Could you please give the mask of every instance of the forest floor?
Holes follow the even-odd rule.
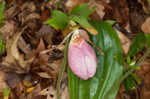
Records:
[[[66,34],[60,30],[55,29],[48,25],[45,25],[44,22],[50,18],[52,10],[57,9],[67,13],[72,9],[75,5],[83,3],[88,2],[90,7],[97,6],[95,11],[90,17],[94,20],[99,21],[110,20],[114,20],[117,22],[114,26],[119,35],[124,35],[119,38],[122,42],[124,52],[125,54],[129,51],[129,46],[133,40],[133,37],[138,33],[142,32],[146,33],[150,33],[150,6],[147,0],[5,0],[5,8],[4,13],[5,19],[0,29],[1,38],[6,45],[6,49],[4,53],[0,55],[0,94],[0,99],[3,99],[3,91],[1,89],[8,88],[12,89],[9,95],[4,99],[56,99],[56,84],[63,57],[65,45],[59,45],[66,35]],[[132,91],[126,92],[122,84],[116,99],[150,99],[150,56],[142,63],[140,70],[135,73],[141,78],[141,84],[136,86]],[[67,85],[67,71],[65,73],[62,80],[61,88],[61,92],[62,99],[69,99],[69,95]],[[140,57],[144,54],[144,49],[141,53],[135,57]]]

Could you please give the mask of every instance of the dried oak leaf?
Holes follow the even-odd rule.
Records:
[[[141,27],[142,31],[146,33],[150,33],[150,17],[148,17],[144,23],[143,23]]]
[[[36,31],[36,37],[39,38],[43,38],[44,41],[49,45],[53,44],[52,43],[52,39],[54,34],[56,33],[52,27],[48,25],[43,25],[37,33]]]
[[[40,15],[37,13],[33,13],[29,14],[26,18],[25,16],[24,22],[27,22],[29,20],[36,19],[40,19]]]
[[[41,95],[47,96],[47,99],[57,99],[56,89],[52,86],[49,87],[44,89],[38,94]],[[61,99],[69,99],[69,95],[67,86],[64,86],[63,90],[62,88],[61,90],[62,94],[61,92]]]
[[[87,2],[89,0],[67,0],[65,4],[67,10],[69,11],[73,10],[71,9],[74,8],[76,5]]]
[[[15,73],[9,72],[11,73],[7,73],[5,77],[5,80],[10,88],[16,88],[20,82],[21,80],[21,75],[19,75]]]
[[[7,55],[4,59],[2,63],[4,65],[9,67],[11,64],[15,64],[16,62],[17,61],[20,67],[24,69],[30,68],[29,67],[30,64],[33,60],[33,58],[31,58],[28,60],[24,60],[24,55],[20,53],[17,47],[18,44],[17,43],[22,33],[17,33],[13,35],[13,36],[6,39],[6,49]]]
[[[41,87],[40,84],[37,84],[32,92],[27,95],[27,99],[42,99],[40,98],[42,97],[37,94],[41,91]]]
[[[8,88],[7,83],[6,85],[5,79],[6,73],[5,73],[1,71],[0,72],[0,90],[2,90],[4,88]]]
[[[30,45],[28,45],[25,41],[21,35],[20,38],[18,42],[18,46],[21,50],[22,51],[26,54],[30,53],[31,51]]]
[[[98,13],[95,15],[98,15],[100,19],[104,19],[103,18],[105,14],[104,9],[105,8],[103,4],[103,2],[91,1],[90,0],[89,5],[91,8],[95,6],[96,6],[95,12]],[[93,14],[92,13],[92,15],[93,15]]]
[[[119,38],[122,45],[123,50],[124,54],[127,54],[129,50],[129,48],[131,44],[131,40],[127,37],[121,32],[116,29],[115,29],[117,33]]]
[[[27,2],[23,3],[23,6],[22,4],[21,9],[22,11],[26,9],[27,11],[32,12],[33,12],[37,9],[35,3],[31,1],[32,2]]]
[[[48,73],[44,72],[39,72],[37,73],[40,77],[45,78],[51,78],[50,74],[49,76]]]
[[[5,25],[4,23],[3,27],[0,28],[0,33],[4,34],[3,35],[3,39],[4,41],[9,37],[13,35],[13,33],[15,33],[17,26],[16,28],[16,23],[15,22],[11,20],[12,21],[5,21]]]

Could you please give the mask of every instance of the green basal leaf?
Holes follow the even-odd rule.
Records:
[[[64,13],[58,10],[54,10],[53,12],[52,10],[52,14],[50,19],[45,22],[45,24],[48,24],[55,28],[60,29],[61,29],[67,26],[69,21],[69,20],[68,16]]]
[[[123,64],[124,59],[123,58],[122,48],[120,42],[120,41],[116,33],[110,24],[106,22],[100,22],[102,23],[96,22],[91,22],[95,28],[96,28],[99,33],[99,34],[95,36],[91,35],[91,39],[97,46],[103,50],[104,54],[104,56],[103,56],[94,48],[96,52],[98,61],[98,65],[96,73],[94,77],[90,79],[86,80],[83,80],[79,78],[71,72],[71,71],[68,65],[68,82],[70,97],[70,99],[115,99],[116,96],[119,88],[120,86],[120,80],[122,76],[123,72],[123,68],[121,64]]]
[[[6,47],[2,40],[0,40],[0,54],[4,52]]]
[[[5,17],[4,16],[5,3],[5,1],[2,1],[0,4],[0,26],[3,22]]]
[[[74,21],[78,23],[85,28],[91,28],[89,29],[93,28],[86,18],[85,18],[81,16],[76,16],[72,15],[70,18]]]
[[[148,46],[150,46],[150,34],[145,34],[145,35],[147,42]]]
[[[88,16],[93,13],[96,7],[94,7],[90,9],[89,8],[88,3],[83,3],[85,4],[78,5],[73,8],[71,12],[72,15],[75,15],[83,17],[87,19],[88,19]]]
[[[144,33],[140,33],[136,35],[131,46],[130,47],[128,55],[130,56],[130,57],[135,55],[141,51],[144,47],[146,40]]]

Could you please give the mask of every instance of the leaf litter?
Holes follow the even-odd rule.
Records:
[[[131,41],[133,35],[143,30],[145,33],[149,33],[149,17],[146,17],[149,10],[148,5],[144,2],[140,0],[135,0],[135,2],[130,1],[106,0],[100,0],[102,1],[94,0],[77,0],[73,1],[71,0],[61,1],[57,0],[63,8],[57,6],[55,1],[52,0],[48,1],[47,0],[43,1],[37,0],[39,1],[28,1],[6,0],[6,8],[4,12],[5,18],[4,25],[0,28],[0,32],[4,35],[0,38],[2,38],[6,45],[6,49],[5,53],[1,56],[0,71],[0,88],[11,88],[11,93],[9,96],[10,99],[56,99],[56,84],[63,57],[64,49],[64,45],[60,43],[67,34],[69,30],[65,33],[64,30],[57,30],[47,25],[43,24],[50,16],[50,12],[55,9],[60,9],[64,11],[64,12],[71,11],[74,6],[81,3],[89,2],[89,6],[92,7],[96,5],[97,7],[95,11],[91,16],[92,19],[97,21],[108,20],[115,20],[119,23],[120,27],[127,31],[121,31],[117,27],[116,30],[119,36],[125,56],[128,52]],[[126,93],[123,87],[121,87],[117,97],[117,99],[122,99],[123,96],[132,99],[138,95],[140,95],[141,99],[149,99],[150,95],[150,82],[149,77],[150,73],[149,62],[148,64],[149,58],[144,61],[142,65],[141,70],[136,72],[142,80],[142,87],[137,88],[129,93]],[[62,81],[61,88],[61,95],[62,99],[69,99],[69,95],[67,85],[67,74],[65,74]],[[0,90],[0,97],[2,95]],[[88,39],[85,35],[84,38]],[[92,31],[91,29],[87,31]]]

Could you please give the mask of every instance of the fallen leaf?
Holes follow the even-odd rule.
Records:
[[[40,15],[37,13],[32,13],[28,15],[24,20],[24,22],[27,22],[28,20],[39,19],[40,19]]]
[[[41,51],[45,50],[45,45],[42,39],[40,39],[40,42],[36,50],[34,51],[37,53],[41,52]]]
[[[38,94],[41,95],[47,96],[47,99],[57,99],[57,96],[56,91],[54,87],[50,86],[50,87],[44,89]],[[65,85],[63,89],[61,89],[62,94],[61,92],[61,99],[69,99],[69,96],[68,89]]]
[[[52,38],[56,33],[52,27],[48,25],[43,25],[40,29],[36,34],[36,37],[39,38],[43,38],[44,41],[49,45],[53,44],[52,43]]]
[[[131,40],[129,39],[127,38],[129,37],[127,37],[122,33],[116,29],[115,29],[117,33],[119,38],[122,45],[123,50],[124,54],[127,54],[129,50],[129,48],[131,44]]]
[[[37,73],[40,77],[45,78],[50,78],[52,77],[45,72],[40,72],[38,73]]]
[[[27,10],[31,12],[33,12],[37,9],[35,4],[33,3],[35,2],[30,1],[32,2],[27,2],[23,3],[23,6],[22,4],[21,9],[22,11],[26,9]]]
[[[0,71],[0,90],[2,90],[4,88],[8,88],[7,83],[6,85],[5,78],[6,74],[4,72]]]
[[[96,7],[96,9],[95,10],[98,15],[100,18],[100,19],[104,19],[103,18],[105,14],[104,10],[104,6],[102,2],[99,2],[91,0],[89,3],[90,8],[94,7],[95,5]]]
[[[18,46],[22,52],[23,51],[25,54],[29,54],[27,53],[31,52],[31,50],[30,45],[26,43],[24,39],[20,36],[20,38],[18,42]]]
[[[30,64],[33,60],[33,57],[28,60],[24,60],[24,55],[19,52],[17,45],[17,43],[22,33],[20,32],[21,33],[17,33],[13,35],[13,36],[6,39],[6,49],[7,55],[4,59],[2,63],[5,67],[6,66],[10,67],[12,63],[13,64],[19,64],[20,68],[20,69],[25,70],[23,69],[28,70],[30,65]],[[19,63],[16,63],[17,62]]]
[[[49,9],[44,9],[44,11],[42,11],[41,18],[40,17],[40,22],[43,23],[47,20],[48,20],[50,13]]]
[[[89,0],[67,0],[66,4],[65,2],[66,9],[70,12],[72,9],[73,8],[77,5],[83,3],[87,2]]]
[[[142,24],[141,28],[144,33],[150,33],[150,18],[149,16],[143,24]]]
[[[12,99],[28,99],[26,97],[25,88],[22,83],[23,82],[19,82],[15,88],[11,88],[11,95],[12,93],[14,98]]]
[[[18,6],[16,5],[14,5],[12,6],[5,11],[5,16],[8,18],[14,18],[14,16],[16,16],[19,12],[21,10],[18,10]]]
[[[0,29],[0,31],[3,35],[3,39],[4,41],[9,37],[13,35],[13,33],[15,33],[17,27],[16,26],[15,22],[13,21],[5,21],[5,23]]]
[[[27,95],[27,99],[42,99],[40,95],[39,97],[38,93],[41,91],[41,87],[40,84],[37,84],[32,92]]]
[[[10,72],[11,73],[7,73],[5,77],[5,80],[10,88],[16,88],[20,82],[21,80],[20,76],[18,74]]]

